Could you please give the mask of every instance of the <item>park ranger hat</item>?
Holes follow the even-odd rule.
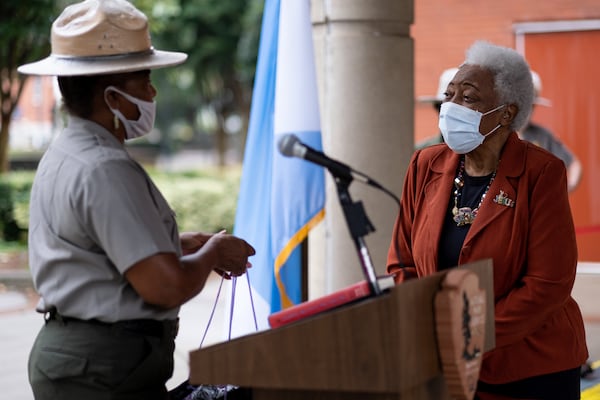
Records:
[[[542,84],[541,79],[538,73],[532,70],[531,71],[532,78],[534,89],[535,95],[534,104],[536,104],[551,107],[552,103],[549,99],[539,96],[540,93],[542,89]]]
[[[68,6],[52,24],[51,37],[51,54],[46,58],[39,61],[23,65],[18,68],[19,73],[34,75],[75,76],[123,73],[171,66],[183,63],[187,57],[185,53],[155,50],[152,45],[146,16],[126,0],[85,0],[85,1]]]

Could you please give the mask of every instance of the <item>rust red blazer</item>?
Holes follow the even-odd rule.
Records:
[[[484,355],[480,379],[488,383],[503,383],[577,367],[583,364],[588,357],[583,320],[578,306],[571,296],[577,266],[577,251],[574,227],[568,200],[565,166],[562,161],[543,149],[519,139],[516,133],[512,133],[504,146],[495,178],[465,239],[459,258],[459,264],[487,258],[493,258],[496,341],[496,348]],[[401,210],[396,221],[387,261],[388,272],[398,272],[398,282],[417,276],[425,276],[436,272],[438,249],[444,217],[448,206],[460,157],[443,143],[415,152],[410,163],[403,186]]]

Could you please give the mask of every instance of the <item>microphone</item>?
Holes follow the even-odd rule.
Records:
[[[288,157],[295,157],[304,159],[326,168],[337,178],[339,178],[350,181],[356,177],[360,177],[347,165],[330,158],[323,153],[308,146],[303,143],[293,134],[284,134],[278,142],[278,147],[281,154]]]

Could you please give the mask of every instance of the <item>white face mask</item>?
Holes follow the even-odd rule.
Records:
[[[144,101],[128,94],[120,90],[113,86],[108,86],[105,90],[104,94],[106,103],[109,107],[113,114],[117,116],[123,123],[126,133],[126,139],[131,139],[146,135],[153,129],[156,113],[156,103],[153,101]],[[128,100],[136,105],[137,105],[140,115],[139,120],[128,120],[119,110],[111,108],[106,99],[106,95],[110,91],[114,91],[121,94]]]
[[[479,132],[479,128],[482,117],[500,109],[506,106],[504,105],[499,106],[483,114],[477,111],[461,105],[451,102],[446,102],[441,105],[439,117],[439,128],[446,143],[455,153],[464,154],[471,152],[476,148],[484,141],[485,137],[496,131],[501,125],[499,124],[492,130],[484,135]]]

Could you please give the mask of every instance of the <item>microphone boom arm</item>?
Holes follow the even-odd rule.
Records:
[[[350,233],[356,247],[364,276],[369,284],[371,294],[378,295],[382,293],[377,281],[372,261],[364,237],[368,234],[376,230],[368,218],[364,209],[362,202],[354,202],[351,197],[348,189],[352,179],[344,179],[334,175],[340,202]]]

